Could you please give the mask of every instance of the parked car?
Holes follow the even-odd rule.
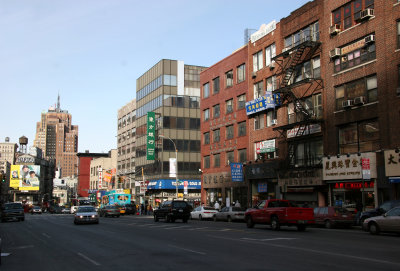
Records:
[[[126,207],[123,205],[115,205],[119,208],[120,211],[120,215],[125,215],[126,213]]]
[[[358,224],[362,226],[365,219],[372,217],[379,216],[380,216],[387,212],[391,209],[395,207],[400,206],[400,200],[393,200],[391,201],[387,201],[383,203],[377,208],[372,210],[366,211],[361,213],[358,223]]]
[[[351,227],[354,223],[354,218],[353,213],[346,209],[347,208],[335,207],[318,207],[314,209],[315,224],[320,225],[324,225],[325,227],[329,229],[339,225],[347,227]]]
[[[63,214],[71,214],[71,208],[63,208],[62,211]]]
[[[313,209],[311,208],[295,207],[292,203],[287,200],[282,200],[274,199],[272,200],[264,200],[259,203],[255,208],[248,209],[245,213],[245,219],[247,227],[250,228],[254,227],[255,224],[264,224],[271,225],[272,230],[279,230],[281,225],[290,226],[296,226],[299,231],[304,231],[307,225],[311,225],[315,223]]]
[[[381,216],[377,216],[365,219],[362,226],[364,230],[368,231],[372,234],[378,234],[381,232],[387,232],[400,233],[400,206],[392,209],[387,212]]]
[[[59,206],[50,206],[49,208],[49,212],[52,214],[61,214],[62,208]]]
[[[79,207],[75,215],[74,216],[74,224],[91,223],[99,224],[99,219],[98,214],[93,206],[83,206]]]
[[[197,219],[201,220],[206,219],[212,219],[217,212],[218,214],[218,212],[215,208],[207,206],[200,206],[196,208],[190,213],[190,218],[193,219]]]
[[[191,207],[186,201],[180,200],[175,200],[171,201],[166,201],[156,210],[154,210],[154,221],[157,222],[160,218],[165,219],[166,222],[175,222],[176,219],[182,219],[184,223],[186,223],[190,217]]]
[[[25,218],[24,209],[22,205],[22,203],[14,202],[10,202],[12,203],[5,203],[1,208],[1,222],[4,222],[10,220],[24,221]]]
[[[221,211],[214,214],[213,219],[215,221],[226,221],[230,222],[235,221],[244,221],[245,213],[245,208],[230,206],[232,207],[225,207],[221,209]]]
[[[107,217],[111,216],[112,217],[120,217],[120,210],[118,206],[114,205],[108,205],[103,207],[102,207],[99,212],[99,214],[102,218],[102,216]]]
[[[31,210],[30,211],[32,215],[35,214],[42,214],[42,210],[40,206],[33,206]]]

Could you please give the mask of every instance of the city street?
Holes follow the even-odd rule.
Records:
[[[126,216],[118,218],[101,218],[99,225],[73,225],[73,215],[27,215],[24,222],[0,223],[0,236],[3,242],[1,270],[127,270],[185,270],[237,270],[400,270],[400,260],[398,252],[400,248],[400,237],[396,235],[387,235],[373,236],[358,229],[337,229],[311,228],[299,233],[295,228],[284,228],[276,233],[266,226],[257,225],[252,229],[247,229],[244,223],[235,223],[191,220],[186,224],[179,221],[174,223],[156,222],[150,216]]]

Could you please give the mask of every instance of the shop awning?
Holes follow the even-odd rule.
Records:
[[[389,182],[392,183],[400,183],[400,177],[391,177],[390,179],[389,177]]]
[[[175,180],[167,179],[162,179],[158,180],[155,180],[149,181],[147,188],[148,190],[159,189],[176,189],[176,182]],[[186,181],[188,189],[201,189],[201,180],[182,180],[178,180],[178,189],[184,189],[184,182]]]

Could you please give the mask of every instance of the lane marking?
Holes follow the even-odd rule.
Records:
[[[154,226],[149,226],[149,228],[164,228],[162,227],[166,228],[164,227],[169,227],[169,225],[156,225]]]
[[[23,249],[32,248],[35,246],[31,245],[24,245],[26,246],[22,246],[11,248],[9,249]]]
[[[172,245],[169,245],[169,247],[171,247],[179,249],[190,252],[202,255],[206,255],[206,253],[192,250],[176,246]]]
[[[258,241],[268,241],[283,240],[294,240],[299,238],[274,238],[264,239],[248,238],[240,238],[243,240]]]
[[[173,227],[165,228],[165,230],[175,229],[188,228],[188,226],[175,226],[177,227]]]
[[[296,247],[287,245],[283,245],[268,243],[264,243],[258,242],[251,240],[246,240],[245,238],[237,239],[218,236],[208,235],[210,237],[214,238],[227,240],[234,241],[248,242],[250,243],[264,245],[268,246],[295,250],[313,253],[314,254],[320,254],[332,256],[343,257],[348,258],[365,261],[377,263],[384,264],[399,266],[400,266],[400,263],[396,262],[391,262],[389,261],[370,258],[350,255],[331,252],[311,249],[304,248],[300,247]]]
[[[48,234],[44,233],[42,233],[42,235],[48,238],[51,238]]]
[[[0,257],[1,256],[2,257],[6,257],[12,254],[10,253],[1,253]]]
[[[201,227],[199,228],[193,228],[188,230],[199,230],[208,229],[208,227]]]
[[[77,255],[78,255],[85,259],[93,264],[97,266],[100,266],[101,264],[91,259],[85,255],[81,253],[77,253]]]
[[[231,231],[232,229],[225,228],[227,229],[222,229],[218,231],[224,232],[222,231]]]

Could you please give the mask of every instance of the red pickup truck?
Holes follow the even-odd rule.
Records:
[[[245,220],[248,228],[252,228],[256,224],[266,224],[271,225],[272,230],[279,230],[281,226],[297,226],[298,231],[304,231],[307,225],[314,224],[315,222],[313,209],[311,208],[294,207],[289,200],[282,200],[274,199],[272,200],[266,200],[262,201],[254,208],[248,209],[245,214]]]

